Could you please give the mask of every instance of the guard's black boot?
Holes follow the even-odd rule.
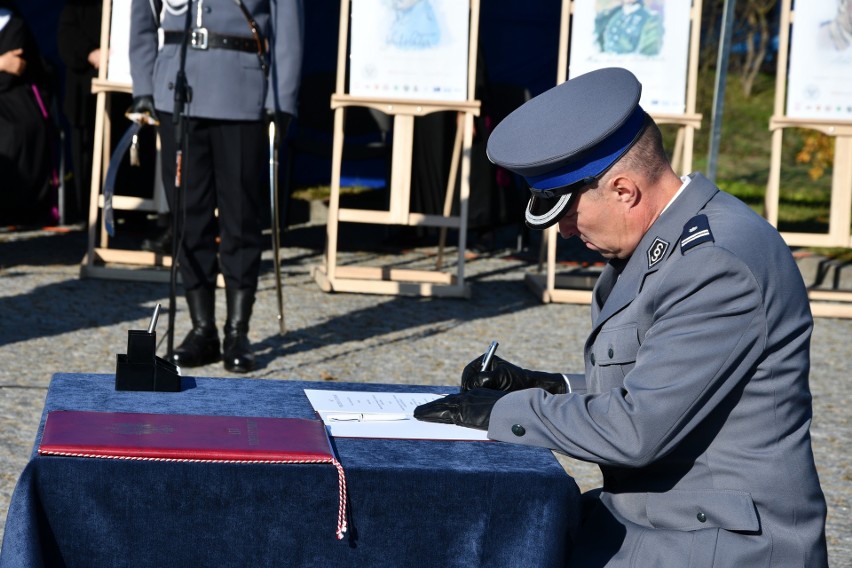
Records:
[[[186,298],[193,326],[181,344],[175,350],[171,357],[172,362],[181,367],[196,367],[219,361],[220,357],[220,346],[218,334],[215,323],[215,289],[201,288],[186,291]]]
[[[227,305],[227,318],[224,330],[223,351],[224,368],[229,371],[239,373],[245,373],[253,371],[256,365],[255,360],[248,337],[249,323],[255,298],[255,291],[247,289],[234,290],[226,289]]]

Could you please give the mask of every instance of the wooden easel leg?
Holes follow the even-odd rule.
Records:
[[[547,258],[547,251],[548,243],[550,239],[550,234],[549,230],[545,230],[541,232],[541,239],[538,260],[537,271],[540,273],[544,269]]]
[[[683,160],[682,175],[686,175],[692,172],[692,168],[694,147],[694,142],[695,128],[692,126],[683,126],[684,133],[683,144]]]
[[[111,137],[111,117],[110,119],[111,106],[110,101],[105,98],[103,117],[103,128],[102,135],[103,143],[101,176],[98,179],[99,186],[103,188],[110,161],[110,155],[112,150]],[[102,214],[100,225],[100,239],[101,247],[107,248],[109,236],[106,230],[105,218]]]
[[[542,301],[549,302],[551,299],[556,286],[555,285],[556,254],[558,234],[558,224],[547,228],[548,235],[547,248],[547,278],[545,296]]]
[[[675,170],[682,175],[689,172],[685,172],[685,164],[682,163],[684,158],[683,154],[684,146],[684,127],[680,126],[677,130],[672,159],[671,162]]]
[[[339,108],[335,110],[334,125],[334,138],[333,145],[331,191],[329,206],[327,228],[326,258],[327,274],[328,279],[332,286],[335,277],[337,249],[340,190],[340,182],[342,166],[343,140],[343,125],[345,117],[345,108]]]
[[[94,265],[98,215],[100,192],[102,184],[102,171],[103,161],[98,158],[104,154],[104,135],[106,108],[106,92],[99,92],[96,96],[96,106],[94,140],[90,194],[88,222],[88,247],[85,262],[86,267]]]
[[[414,115],[398,114],[394,116],[394,126],[392,156],[392,164],[390,188],[390,200],[389,221],[394,224],[409,225],[410,203],[410,194],[414,131]]]
[[[783,138],[783,130],[779,128],[773,131],[772,136],[771,157],[770,168],[764,205],[764,218],[772,225],[777,228],[778,224],[778,211],[780,195],[780,184],[781,154]]]
[[[466,246],[469,201],[470,185],[470,173],[471,153],[473,137],[473,113],[465,113],[464,120],[463,150],[461,168],[460,200],[459,223],[458,256],[457,277],[457,285],[464,288],[464,265]]]
[[[444,217],[450,217],[452,210],[452,204],[454,197],[454,193],[455,185],[458,175],[459,164],[463,141],[463,126],[459,123],[463,117],[460,115],[456,125],[456,130],[451,161],[449,177],[448,179],[443,210]],[[436,269],[439,270],[443,267],[443,255],[446,241],[447,231],[447,227],[441,227],[440,231],[438,252],[436,262]]]
[[[843,244],[839,246],[850,247],[850,223],[852,215],[852,160],[852,136],[837,136],[835,140],[835,151],[833,165],[833,171],[829,227],[829,234],[832,241]]]

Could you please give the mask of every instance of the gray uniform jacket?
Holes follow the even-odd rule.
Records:
[[[649,230],[617,278],[616,262],[608,263],[593,291],[592,330],[585,347],[585,382],[571,378],[572,394],[551,395],[538,388],[508,394],[497,402],[490,417],[489,437],[502,441],[547,447],[601,465],[604,487],[580,526],[571,565],[587,567],[826,567],[825,504],[814,463],[809,432],[812,414],[809,386],[809,344],[813,324],[803,280],[788,248],[777,231],[737,199],[721,191],[701,175],[697,175]]]
[[[295,115],[302,60],[304,24],[302,0],[243,0],[248,11],[258,25],[260,33],[269,46],[266,58],[270,68],[267,81],[256,53],[219,48],[203,49],[188,48],[186,58],[186,76],[193,93],[186,110],[189,117],[234,120],[262,120],[265,109],[282,111]],[[172,113],[174,106],[174,85],[180,64],[180,43],[169,43],[158,47],[158,26],[168,31],[183,32],[185,25],[185,15],[165,10],[160,24],[152,4],[160,4],[155,0],[132,0],[131,11],[130,56],[134,96],[153,95],[156,109]],[[235,0],[191,0],[191,28],[201,27],[218,34],[251,38],[250,26]],[[198,19],[199,3],[201,7],[200,23]]]

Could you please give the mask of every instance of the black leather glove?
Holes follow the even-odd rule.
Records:
[[[481,371],[483,355],[472,361],[464,368],[461,381],[461,387],[463,391],[481,388],[491,389],[508,392],[532,388],[541,388],[553,394],[563,394],[567,392],[567,384],[562,374],[526,370],[510,363],[497,356],[492,357],[489,370]]]
[[[125,113],[126,117],[133,122],[145,124],[158,125],[160,121],[154,106],[154,101],[152,95],[146,95],[142,96],[133,97],[131,105]]]
[[[416,407],[413,414],[416,419],[428,422],[451,424],[483,430],[488,430],[490,415],[494,405],[507,392],[480,388],[458,394],[452,394],[428,403]]]

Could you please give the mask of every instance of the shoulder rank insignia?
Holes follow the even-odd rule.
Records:
[[[706,216],[702,214],[694,217],[685,224],[683,232],[680,238],[680,246],[682,254],[694,247],[705,242],[715,242],[709,226],[709,222]]]
[[[648,263],[648,269],[650,269],[665,257],[665,254],[668,250],[670,245],[671,244],[657,236],[648,249],[646,254]]]

